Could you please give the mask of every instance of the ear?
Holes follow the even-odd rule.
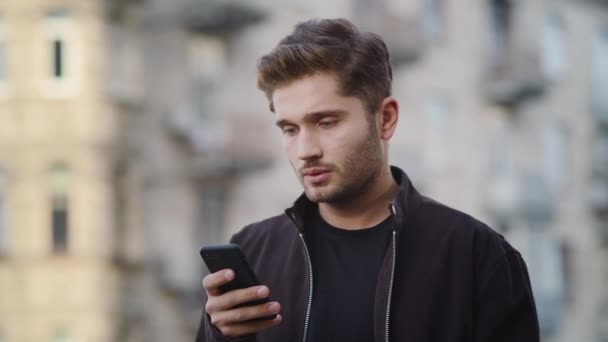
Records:
[[[379,129],[379,135],[381,139],[386,141],[390,140],[393,135],[397,125],[399,113],[399,108],[397,100],[394,97],[390,96],[385,98],[381,104],[378,114],[377,126]]]

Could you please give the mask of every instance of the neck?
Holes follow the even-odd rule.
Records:
[[[351,200],[337,203],[329,203],[325,202],[319,203],[319,211],[324,220],[336,227],[349,230],[357,230],[372,227],[380,223],[390,215],[388,208],[389,203],[394,197],[398,190],[398,186],[393,178],[387,165],[382,170],[366,191],[362,194]]]

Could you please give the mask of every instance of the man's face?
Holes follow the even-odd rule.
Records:
[[[281,129],[285,146],[289,160],[301,183],[307,196],[311,201],[318,202],[336,203],[348,201],[366,192],[380,171],[383,161],[381,140],[377,131],[374,119],[366,110],[362,101],[354,97],[345,97],[339,94],[335,77],[331,74],[317,74],[298,80],[275,90],[272,97],[277,118],[277,126]]]

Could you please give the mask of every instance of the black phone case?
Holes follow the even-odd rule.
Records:
[[[250,267],[239,246],[235,244],[224,244],[220,245],[213,245],[203,246],[200,250],[200,254],[211,274],[224,269],[232,269],[235,273],[235,278],[230,282],[224,285],[219,288],[222,293],[234,290],[260,285],[255,274]],[[248,302],[236,307],[262,304],[270,301],[269,297],[268,298]],[[259,319],[274,319],[277,315],[270,315]]]

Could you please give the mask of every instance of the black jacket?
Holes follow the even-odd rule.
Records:
[[[420,195],[414,188],[404,172],[393,166],[393,175],[401,189],[389,208],[393,221],[393,240],[385,256],[377,282],[374,312],[374,333],[376,342],[396,341],[429,342],[539,342],[539,329],[535,306],[526,266],[520,254],[500,235],[482,223],[467,215]],[[304,341],[313,274],[303,237],[306,233],[306,220],[317,207],[303,195],[283,214],[248,226],[231,238],[233,243],[239,244],[261,283],[269,286],[272,299],[281,303],[283,322],[275,327],[236,341],[279,342]],[[235,341],[226,338],[210,323],[208,315],[203,312],[196,341]]]

